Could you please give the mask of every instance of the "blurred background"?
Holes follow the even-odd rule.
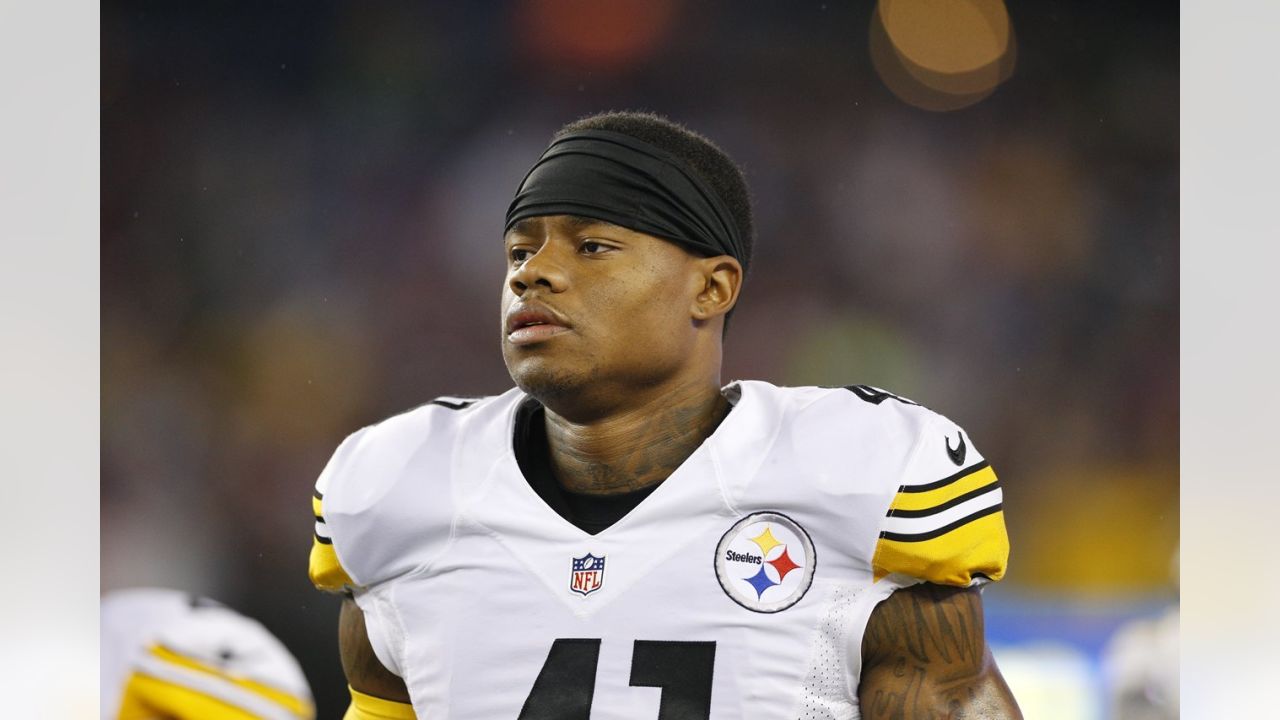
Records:
[[[759,228],[756,255],[728,341],[725,376],[792,384],[873,384],[915,399],[963,424],[1002,477],[1012,552],[1009,577],[986,592],[988,635],[1028,717],[1155,717],[1109,710],[1120,679],[1142,675],[1150,705],[1161,706],[1165,669],[1143,667],[1145,634],[1178,604],[1178,23],[1168,4],[898,0],[878,3],[523,0],[505,3],[257,3],[241,7],[111,2],[102,5],[101,589],[157,584],[206,594],[261,620],[300,657],[324,718],[338,718],[346,704],[335,635],[338,600],[315,592],[306,577],[312,483],[346,433],[442,394],[498,394],[510,386],[497,346],[503,213],[519,181],[561,123],[604,109],[654,110],[711,137],[747,170]]]

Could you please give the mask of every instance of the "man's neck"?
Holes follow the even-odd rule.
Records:
[[[663,481],[709,437],[729,411],[730,405],[714,383],[680,388],[642,404],[624,409],[587,423],[574,423],[548,409],[546,413],[546,428],[552,468],[556,478],[566,490],[579,493],[612,494],[638,490]]]

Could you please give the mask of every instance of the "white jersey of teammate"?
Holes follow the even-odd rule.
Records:
[[[1118,628],[1103,650],[1102,667],[1108,686],[1108,707],[1111,717],[1127,720],[1176,720],[1180,715],[1180,667],[1179,663],[1180,611],[1176,606],[1157,618],[1144,618],[1131,621]]]
[[[934,412],[875,388],[784,388],[746,380],[725,389],[734,407],[717,429],[664,483],[617,523],[594,536],[572,525],[547,506],[524,479],[513,452],[513,430],[522,391],[479,400],[442,399],[357,432],[341,445],[319,479],[314,505],[317,522],[310,576],[322,590],[350,589],[364,613],[371,643],[382,664],[404,679],[420,720],[516,718],[775,720],[857,718],[861,638],[873,607],[896,589],[924,581],[967,587],[1003,577],[1008,550],[998,481],[962,429]]]
[[[214,602],[171,589],[143,588],[115,591],[101,598],[101,718],[115,720],[144,720],[157,717],[210,720],[309,720],[315,716],[310,690],[298,663],[281,642],[259,623]]]

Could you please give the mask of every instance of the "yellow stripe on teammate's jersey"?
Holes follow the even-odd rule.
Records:
[[[117,716],[118,720],[153,720],[157,717],[202,718],[210,720],[261,720],[255,714],[188,687],[140,674],[135,673],[126,684],[123,700]]]
[[[314,707],[309,699],[299,697],[287,692],[251,679],[237,676],[161,645],[154,645],[149,650],[150,654],[158,659],[170,664],[208,674],[278,705],[284,708],[294,715],[308,718],[314,716]]]
[[[157,644],[148,649],[149,656],[162,663],[154,668],[141,668],[133,673],[126,684],[118,716],[119,720],[150,720],[155,717],[204,718],[211,720],[260,720],[260,708],[252,710],[234,701],[239,692],[244,705],[250,697],[267,701],[298,720],[309,720],[315,716],[315,708],[310,700],[244,677],[237,676]],[[172,666],[206,676],[217,683],[215,687],[230,686],[224,697],[215,697],[209,687],[202,688],[158,676],[164,666]]]
[[[984,577],[992,581],[999,581],[1006,573],[1009,544],[1002,511],[996,511],[973,520],[942,535],[921,541],[899,541],[880,538],[873,559],[874,577],[877,581],[891,573],[899,573],[937,584],[965,587]]]
[[[321,537],[318,533],[314,536],[309,561],[309,576],[314,585],[319,589],[332,592],[339,592],[355,584],[341,565],[330,539]],[[318,493],[312,497],[313,511],[318,523],[323,522],[323,512],[322,499]]]

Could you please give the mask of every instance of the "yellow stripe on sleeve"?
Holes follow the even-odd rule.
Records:
[[[890,513],[903,510],[910,511],[924,510],[937,507],[968,493],[997,482],[997,478],[992,468],[987,464],[981,468],[940,487],[922,492],[914,492],[910,487],[904,488],[897,494],[891,508]]]
[[[314,706],[310,700],[264,684],[246,677],[237,676],[161,645],[155,645],[149,649],[150,654],[160,660],[170,664],[204,673],[249,692],[282,707],[295,716],[303,718],[314,717]],[[198,714],[190,717],[203,717]]]
[[[204,720],[260,720],[259,716],[188,687],[136,673],[127,682],[117,720],[154,720],[157,716],[179,718],[200,718]]]
[[[314,585],[321,590],[332,592],[339,592],[348,587],[355,587],[355,584],[342,567],[331,543],[323,543],[317,538],[313,538],[313,544],[310,552],[309,567],[309,576]]]
[[[877,581],[891,573],[900,573],[933,583],[964,587],[984,578],[994,581],[1000,580],[1006,572],[1009,544],[1002,511],[997,510],[935,537],[917,541],[902,541],[880,538],[873,558],[874,577]]]
[[[416,715],[411,705],[404,703],[388,700],[359,692],[349,686],[352,702],[342,720],[416,720]]]
[[[309,559],[309,576],[313,584],[322,591],[339,592],[356,585],[340,563],[330,537],[320,534],[320,528],[324,527],[322,496],[317,492],[312,499],[313,511],[317,524]]]

